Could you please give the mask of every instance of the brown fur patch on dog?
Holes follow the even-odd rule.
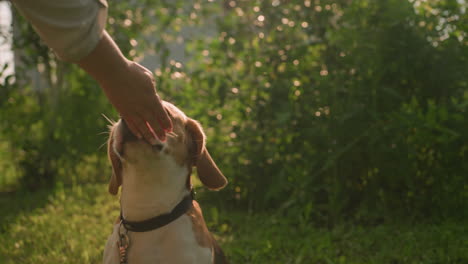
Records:
[[[200,246],[207,248],[211,247],[213,254],[213,264],[227,264],[228,262],[222,250],[212,235],[208,230],[199,205],[196,201],[193,201],[193,205],[191,209],[186,213],[190,218],[192,223],[192,228],[194,232],[197,241]]]
[[[211,247],[212,243],[212,240],[211,235],[206,226],[206,224],[202,214],[201,209],[199,205],[196,201],[193,201],[193,205],[190,210],[186,213],[190,218],[192,223],[192,228],[194,232],[197,241],[200,246],[205,247]]]

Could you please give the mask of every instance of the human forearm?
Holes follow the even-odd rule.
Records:
[[[102,38],[94,50],[87,56],[80,60],[77,64],[96,80],[99,83],[109,100],[120,113],[134,134],[141,138],[142,137],[152,144],[158,143],[151,131],[151,128],[160,140],[165,140],[165,132],[172,129],[171,122],[161,104],[161,101],[156,93],[154,80],[152,72],[137,63],[126,59],[110,36],[104,31]]]
[[[127,72],[132,61],[127,60],[118,47],[106,31],[104,32],[101,39],[93,51],[76,63],[97,81],[101,84],[104,84],[110,81],[110,76],[116,77]]]

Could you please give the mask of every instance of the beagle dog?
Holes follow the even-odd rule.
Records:
[[[189,118],[175,106],[167,102],[162,102],[173,124],[173,132],[167,133],[167,140],[153,146],[139,139],[132,134],[122,119],[111,125],[108,143],[108,156],[113,168],[109,188],[110,193],[116,196],[121,186],[121,214],[108,240],[104,250],[103,263],[108,264],[128,263],[133,264],[159,263],[166,264],[189,264],[228,263],[221,249],[207,228],[199,205],[193,198],[193,192],[190,179],[193,166],[197,167],[197,173],[200,180],[210,190],[219,190],[227,185],[227,180],[214,162],[205,146],[205,135],[199,123]]]

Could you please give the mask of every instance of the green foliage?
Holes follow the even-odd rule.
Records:
[[[155,71],[162,98],[171,101],[202,123],[208,136],[208,148],[230,181],[224,200],[247,209],[273,208],[301,219],[332,225],[351,218],[368,224],[401,217],[465,217],[468,205],[466,113],[468,105],[468,72],[466,36],[467,17],[460,1],[415,1],[397,0],[375,1],[318,0],[292,1],[226,1],[222,4],[215,1],[148,1],[137,2],[115,1],[111,6],[108,28],[126,55],[138,61],[151,52],[159,55],[160,65]],[[0,87],[1,137],[9,140],[16,166],[22,169],[26,185],[35,185],[40,178],[55,183],[57,175],[75,175],[76,167],[93,161],[99,169],[105,165],[103,152],[96,154],[97,147],[106,140],[97,134],[105,129],[105,121],[99,114],[112,111],[96,84],[75,67],[58,62],[27,28],[15,42],[25,51],[25,67],[43,68],[49,87],[40,92],[29,89],[21,70],[17,72],[16,82]],[[180,63],[171,59],[170,46],[188,32],[193,32],[183,39],[187,61]],[[96,170],[87,177],[77,176],[72,182],[88,180],[101,171]],[[200,29],[211,28],[206,34]]]
[[[212,127],[211,144],[228,175],[232,175],[230,189],[233,197],[255,208],[268,207],[297,210],[297,214],[314,214],[316,221],[324,220],[331,224],[354,215],[358,220],[380,221],[397,215],[414,216],[448,216],[463,217],[464,212],[456,208],[467,208],[466,155],[466,124],[467,52],[460,21],[466,19],[463,9],[453,1],[421,3],[419,7],[406,1],[316,1],[264,2],[230,1],[224,16],[218,20],[219,35],[191,45],[191,53],[200,55],[187,66],[189,73],[183,92],[175,101],[191,104],[180,98],[195,92],[199,97],[189,97],[199,103],[194,114]],[[425,10],[442,14],[446,19],[426,14]]]
[[[37,189],[54,184],[58,178],[65,182],[77,182],[75,168],[84,159],[96,160],[91,157],[106,138],[96,136],[105,130],[105,121],[99,113],[107,112],[111,109],[106,99],[102,97],[101,92],[96,83],[74,66],[65,64],[57,60],[54,54],[35,36],[30,26],[22,21],[16,21],[18,25],[18,31],[15,36],[14,46],[17,50],[17,63],[15,75],[1,85],[0,114],[1,137],[9,141],[8,150],[19,177],[21,185],[30,189]],[[98,170],[91,177],[80,179],[85,180],[97,178]],[[102,167],[105,163],[96,161],[93,165]],[[34,69],[38,69],[34,79]]]

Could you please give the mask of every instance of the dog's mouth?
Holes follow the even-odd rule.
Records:
[[[121,123],[118,128],[119,129],[118,133],[120,133],[122,141],[122,144],[129,142],[138,141],[140,140],[148,144],[145,140],[141,139],[138,139],[130,130],[125,120],[121,118]],[[154,145],[151,145],[151,148],[155,151],[159,151],[159,152],[164,150],[166,144],[162,142],[160,142]],[[167,133],[169,137],[174,135],[170,135],[175,133]]]

